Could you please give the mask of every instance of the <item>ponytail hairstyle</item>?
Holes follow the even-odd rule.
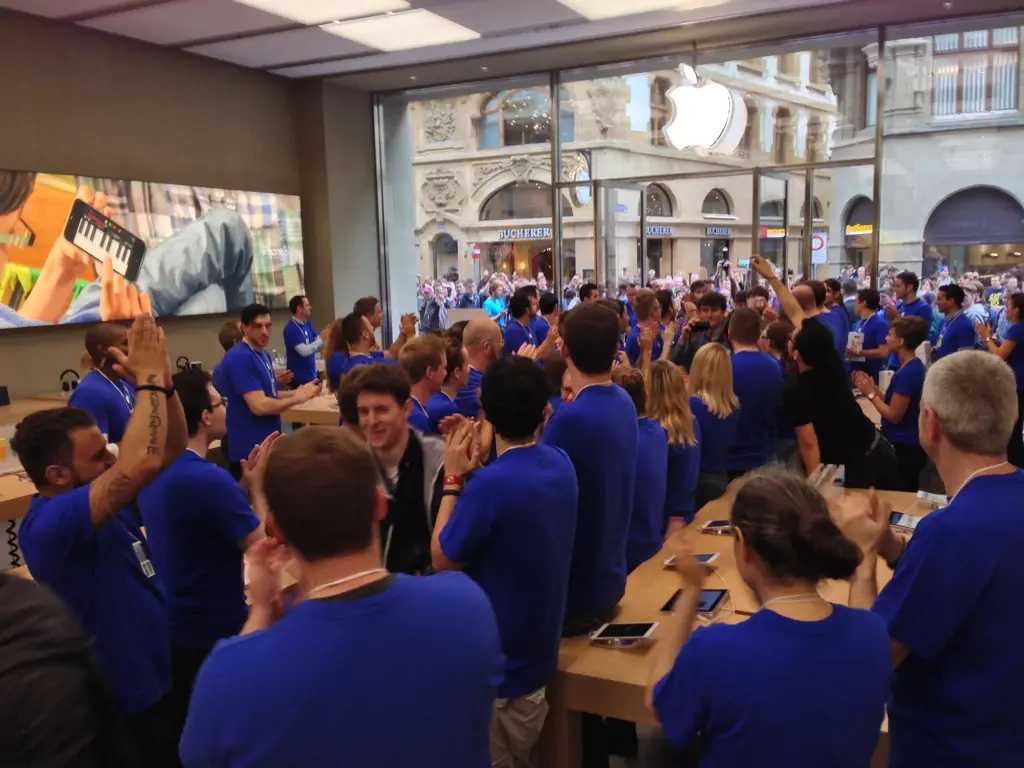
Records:
[[[862,558],[859,548],[844,536],[832,520],[825,499],[815,486],[792,472],[778,468],[769,468],[748,474],[737,492],[731,511],[731,522],[742,534],[746,545],[755,552],[772,577],[781,580],[803,580],[813,583],[826,579],[848,579],[853,575]]]

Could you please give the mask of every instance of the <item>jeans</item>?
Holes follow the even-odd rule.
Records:
[[[893,446],[877,431],[874,442],[869,450],[862,456],[848,462],[845,466],[845,487],[861,489],[874,488],[878,490],[902,490],[903,483]]]
[[[921,475],[928,461],[927,456],[920,444],[894,443],[893,447],[899,472],[903,485],[902,490],[915,493],[919,490],[920,486]]]
[[[149,248],[144,257],[136,286],[150,297],[154,316],[236,313],[253,302],[254,292],[252,274],[254,250],[250,232],[243,218],[236,212],[221,208],[210,209],[201,219],[187,225],[168,238]],[[98,322],[101,286],[99,279],[82,290],[74,301],[61,323]]]

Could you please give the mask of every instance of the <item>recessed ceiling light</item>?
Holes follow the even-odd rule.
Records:
[[[332,20],[349,19],[399,10],[407,10],[410,6],[408,0],[237,0],[235,1],[306,25],[320,24]]]
[[[944,9],[949,10],[953,8],[954,3],[949,1],[945,2],[944,1],[942,5]]]
[[[561,4],[566,6],[590,20],[600,20],[628,16],[650,12],[673,10],[684,11],[724,4],[728,0],[556,0]]]
[[[394,51],[461,42],[481,38],[480,33],[423,9],[414,9],[405,12],[346,21],[320,27],[325,31],[366,46],[384,51]]]
[[[489,68],[486,66],[481,66],[481,71],[488,71]]]
[[[413,81],[417,80],[417,77],[413,75],[408,77],[410,78],[409,79]]]

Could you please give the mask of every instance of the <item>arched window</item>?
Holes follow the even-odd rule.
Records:
[[[772,200],[761,203],[760,212],[760,219],[777,219],[782,220],[784,204],[782,200]]]
[[[673,215],[671,199],[666,189],[660,185],[656,184],[652,184],[647,187],[646,194],[646,215],[652,217],[669,217]]]
[[[671,81],[664,77],[655,77],[651,83],[650,94],[650,129],[652,145],[661,147],[670,146],[663,133],[664,128],[671,118],[671,106],[667,94],[672,87]]]
[[[728,199],[723,191],[718,189],[713,189],[708,193],[703,202],[702,207],[702,215],[709,215],[727,216],[731,214],[731,211]]]
[[[546,89],[503,90],[489,100],[483,109],[480,120],[479,137],[480,148],[488,149],[550,142],[550,122],[551,100]],[[560,98],[559,129],[561,142],[572,142],[575,136],[574,113],[568,91],[562,90]]]
[[[539,219],[552,217],[551,195],[551,187],[543,182],[514,182],[496,191],[482,204],[479,217],[481,221],[497,221],[523,219]],[[573,208],[567,197],[561,194],[563,217],[573,216]]]
[[[814,196],[812,206],[812,215],[814,220],[820,220],[824,218],[823,213],[823,208],[820,201],[817,197]],[[806,206],[802,203],[800,211],[800,221],[804,219],[806,211]]]
[[[435,278],[440,278],[450,272],[458,272],[458,242],[448,233],[439,233],[433,240],[431,245]]]

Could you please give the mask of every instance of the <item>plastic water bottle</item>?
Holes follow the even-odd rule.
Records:
[[[273,365],[277,368],[283,367],[281,359],[278,352],[275,348],[272,352],[272,357]]]

